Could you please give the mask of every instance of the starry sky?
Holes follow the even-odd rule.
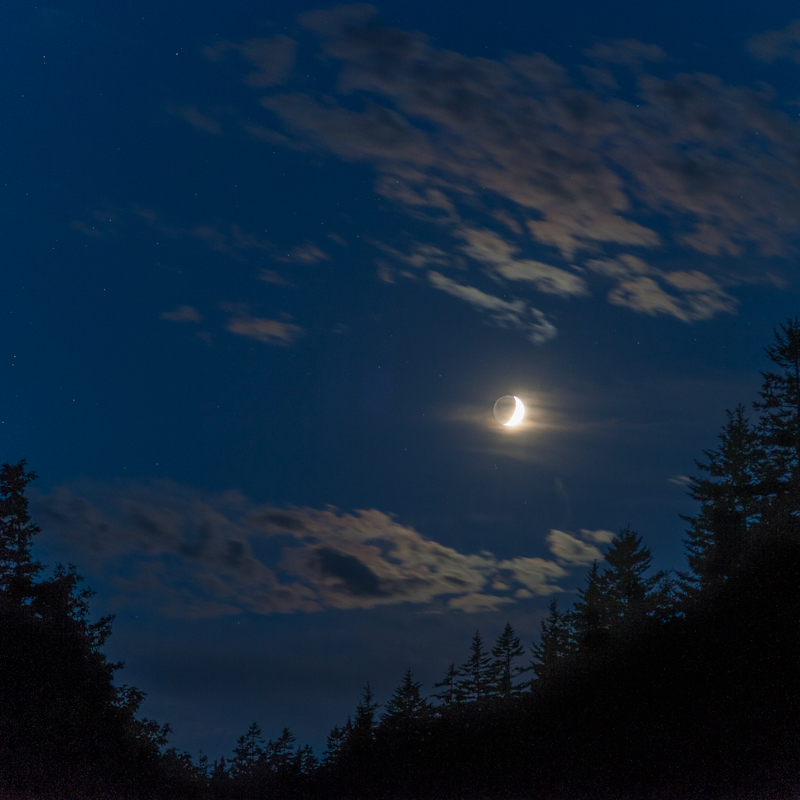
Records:
[[[30,491],[33,518],[43,528],[32,553],[48,567],[73,562],[95,592],[91,616],[117,615],[105,653],[126,663],[114,679],[148,692],[139,714],[172,725],[171,747],[226,758],[253,720],[274,740],[286,725],[321,757],[327,732],[353,712],[367,680],[384,704],[409,667],[427,694],[452,662],[464,663],[476,628],[491,647],[508,620],[528,649],[554,596],[566,610],[615,531],[630,523],[653,553],[653,569],[686,569],[681,515],[694,512],[685,484],[703,450],[713,447],[727,408],[755,400],[773,327],[797,311],[796,262],[800,240],[800,29],[795,3],[707,0],[563,0],[559,3],[383,0],[376,5],[173,2],[70,2],[37,6],[12,0],[0,10],[3,31],[0,346],[0,440],[3,462],[24,460],[40,476]],[[522,397],[529,414],[518,429],[502,428],[491,413],[497,397]]]

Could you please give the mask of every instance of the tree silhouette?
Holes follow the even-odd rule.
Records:
[[[759,393],[762,400],[753,404],[756,410],[762,412],[758,428],[759,437],[765,451],[763,498],[772,517],[797,518],[800,505],[800,319],[790,319],[774,331],[774,343],[765,348],[768,358],[779,370],[761,373],[764,379]]]
[[[513,678],[528,671],[531,667],[522,667],[512,666],[513,660],[523,656],[525,651],[520,642],[520,638],[516,635],[508,620],[502,633],[498,638],[492,652],[495,659],[491,666],[496,676],[496,685],[495,690],[498,696],[506,700],[521,692],[524,687],[513,683]]]
[[[374,703],[372,690],[368,681],[365,686],[361,700],[356,709],[356,715],[353,724],[351,739],[359,745],[371,743],[374,739],[375,721],[375,712],[380,704]]]
[[[327,765],[335,762],[341,753],[349,734],[352,730],[352,723],[349,715],[346,725],[341,727],[335,726],[330,732],[327,737],[327,748],[323,755],[323,763]]]
[[[609,627],[613,617],[613,605],[606,586],[599,574],[597,560],[595,559],[587,579],[586,589],[577,589],[581,599],[574,604],[573,611],[568,613],[573,632],[573,640],[579,653],[588,654],[596,652],[608,639]]]
[[[252,774],[260,758],[264,753],[264,741],[261,730],[257,723],[253,722],[246,733],[239,737],[234,753],[229,766],[231,777],[235,780]]]
[[[609,624],[613,627],[619,627],[625,624],[629,629],[642,623],[643,619],[658,613],[664,601],[664,582],[668,575],[668,571],[662,570],[653,576],[644,577],[644,573],[650,569],[652,560],[650,548],[642,545],[642,538],[627,526],[613,539],[609,550],[605,557],[610,567],[605,569],[600,581],[604,591],[610,614]],[[661,587],[659,591],[655,590],[657,586]]]
[[[406,673],[402,682],[395,690],[392,697],[385,706],[385,712],[380,716],[381,726],[386,730],[408,729],[428,720],[431,713],[431,708],[426,699],[420,696],[421,683],[412,681],[412,675],[410,667]]]
[[[558,600],[554,597],[549,604],[549,614],[547,618],[542,620],[540,640],[538,643],[532,642],[532,658],[528,667],[535,674],[535,679],[531,679],[527,685],[532,690],[536,679],[546,681],[556,674],[562,660],[573,652],[573,648],[569,617],[567,613],[558,612]]]
[[[443,691],[431,695],[434,699],[439,700],[443,709],[450,709],[461,706],[466,700],[466,695],[463,690],[458,684],[459,671],[455,667],[455,662],[452,662],[447,671],[443,680],[433,684],[434,688],[444,687]]]
[[[460,667],[459,673],[461,680],[456,684],[462,692],[467,702],[476,702],[480,704],[486,701],[491,695],[495,678],[495,674],[489,654],[484,651],[482,637],[477,629],[472,641],[470,658]]]
[[[691,479],[689,495],[700,504],[700,512],[694,516],[681,516],[691,526],[684,541],[687,549],[687,560],[693,574],[679,571],[680,587],[684,603],[696,603],[700,596],[719,589],[738,568],[746,543],[760,520],[763,503],[760,498],[764,456],[759,434],[746,417],[744,407],[740,404],[732,411],[726,411],[727,421],[719,435],[720,444],[717,449],[704,451],[707,462],[696,461],[697,466],[709,477]]]
[[[293,754],[296,737],[293,735],[288,727],[284,727],[280,736],[275,743],[270,742],[268,748],[268,760],[273,769],[278,772],[286,772],[291,762]]]
[[[85,797],[136,794],[143,799],[164,788],[178,796],[182,781],[187,792],[199,778],[189,757],[172,749],[162,754],[170,727],[135,715],[145,694],[133,686],[114,687],[113,675],[124,663],[109,664],[100,649],[111,632],[112,615],[89,624],[87,598],[95,593],[89,589],[76,590],[82,579],[71,564],[68,571],[58,564],[52,577],[35,583],[34,579],[43,566],[30,558],[31,539],[40,529],[30,522],[25,487],[35,476],[22,461],[15,465],[3,464],[0,473],[0,651],[0,793],[20,790],[32,794],[54,792],[77,794],[79,786]]]
[[[33,579],[44,568],[40,561],[31,561],[30,551],[33,537],[41,531],[40,527],[31,523],[28,511],[28,501],[25,495],[26,486],[37,477],[33,471],[25,472],[25,459],[13,465],[5,463],[0,468],[0,598],[4,604],[21,612],[27,601],[34,596]]]

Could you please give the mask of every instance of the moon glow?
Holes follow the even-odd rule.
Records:
[[[495,418],[502,424],[507,427],[515,427],[519,425],[524,417],[525,413],[525,407],[522,401],[516,396],[504,396],[496,401],[493,411]]]

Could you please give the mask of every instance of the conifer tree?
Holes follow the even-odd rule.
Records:
[[[761,518],[764,456],[759,434],[746,416],[744,407],[740,404],[732,411],[726,410],[727,420],[718,438],[720,443],[716,449],[704,451],[707,461],[695,463],[708,477],[692,478],[689,487],[689,495],[701,505],[696,516],[680,516],[691,525],[687,532],[688,538],[683,540],[687,550],[687,560],[692,574],[678,571],[681,599],[684,606],[693,604],[706,593],[717,589],[728,580],[738,567],[749,539],[753,537]]]
[[[386,729],[409,729],[427,721],[430,716],[431,710],[430,706],[425,698],[421,697],[420,692],[421,683],[412,680],[412,675],[410,667],[406,673],[402,682],[395,690],[393,695],[385,707],[385,711],[380,718],[382,727]]]
[[[304,775],[309,776],[313,774],[319,765],[319,761],[313,753],[313,750],[309,744],[305,744],[302,748],[298,748],[291,760],[291,765],[295,774]]]
[[[448,709],[461,706],[466,700],[466,696],[463,690],[458,684],[459,671],[455,668],[455,664],[453,661],[447,671],[443,680],[439,682],[434,682],[434,688],[444,687],[442,691],[431,696],[435,699],[441,702],[441,708]]]
[[[508,621],[502,633],[498,638],[492,652],[495,659],[491,666],[496,676],[495,693],[506,700],[519,693],[523,687],[513,683],[513,678],[528,671],[529,667],[511,666],[514,659],[522,657],[525,652],[518,637]]]
[[[270,763],[278,770],[285,770],[289,764],[293,754],[295,738],[288,727],[284,727],[281,735],[275,743],[270,742],[269,754],[268,755]]]
[[[631,626],[640,622],[645,617],[657,612],[657,605],[661,602],[662,594],[655,591],[655,587],[661,584],[669,573],[663,570],[650,577],[644,577],[644,573],[650,569],[652,558],[650,549],[642,544],[641,537],[628,527],[622,528],[619,534],[612,540],[610,549],[605,557],[610,567],[606,569],[601,577],[600,582],[603,587],[610,614],[609,624],[613,627],[626,623]]]
[[[330,732],[327,737],[326,743],[327,747],[323,755],[323,763],[327,765],[336,761],[340,754],[347,740],[348,729],[353,729],[350,718],[348,715],[347,725],[341,727],[337,725]]]
[[[261,730],[257,723],[253,722],[246,733],[238,738],[234,754],[229,766],[229,774],[238,792],[249,795],[254,792],[257,774],[262,771],[258,768],[263,761],[265,753],[264,742]]]
[[[40,561],[31,561],[30,551],[33,537],[41,531],[40,527],[32,523],[28,511],[28,501],[25,495],[26,485],[38,477],[33,471],[25,472],[25,459],[13,465],[5,463],[0,467],[0,603],[22,613],[27,600],[33,597],[33,578],[44,568]]]
[[[370,746],[374,740],[375,720],[375,712],[379,705],[373,702],[373,694],[368,681],[363,692],[362,699],[356,708],[356,715],[352,725],[352,732],[348,738],[352,743],[356,747]]]
[[[765,462],[762,491],[765,511],[774,519],[779,517],[796,518],[800,511],[800,319],[790,319],[774,331],[774,343],[765,348],[766,354],[778,370],[761,373],[764,379],[759,393],[762,400],[753,404],[756,410],[762,412],[758,428],[759,438],[764,448]]]
[[[558,600],[554,597],[549,604],[549,616],[541,621],[541,634],[539,643],[532,642],[532,657],[528,669],[533,671],[535,678],[530,680],[527,685],[533,690],[536,678],[545,681],[555,676],[562,659],[570,654],[573,650],[572,637],[568,613],[558,612]]]
[[[87,598],[95,593],[90,590],[75,591],[81,580],[72,564],[67,572],[59,563],[52,578],[36,583],[33,578],[43,567],[30,559],[31,539],[40,529],[30,522],[25,487],[35,476],[22,461],[15,465],[3,464],[0,468],[0,625],[4,647],[0,649],[0,762],[0,794],[8,788],[3,781],[34,780],[39,792],[68,791],[67,786],[76,781],[87,786],[105,786],[110,793],[135,779],[142,794],[165,780],[174,783],[181,772],[191,779],[183,755],[161,753],[171,727],[135,717],[145,693],[131,686],[114,687],[113,674],[123,663],[109,664],[100,649],[111,631],[112,615],[89,625]]]
[[[495,674],[489,654],[483,650],[483,642],[480,634],[477,630],[472,642],[470,658],[462,665],[459,671],[461,678],[457,685],[463,693],[467,702],[484,703],[491,695],[495,678]]]
[[[604,583],[599,574],[597,560],[595,559],[587,579],[586,589],[577,589],[581,599],[575,603],[572,610],[568,615],[574,632],[573,639],[579,653],[588,654],[594,652],[604,644],[608,638],[609,627],[612,617],[612,609]]]
[[[433,711],[427,700],[420,693],[421,682],[412,681],[412,673],[409,667],[400,685],[396,688],[392,697],[386,705],[377,734],[377,739],[385,750],[385,758],[402,767],[407,772],[415,756],[421,752],[421,748],[427,736],[427,726],[433,716]]]

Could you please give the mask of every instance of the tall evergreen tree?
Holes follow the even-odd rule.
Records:
[[[609,624],[613,627],[619,627],[624,623],[631,627],[641,622],[643,618],[657,613],[658,607],[662,601],[662,593],[656,591],[656,587],[662,584],[669,572],[662,570],[653,576],[645,577],[644,573],[650,569],[652,560],[650,549],[642,544],[641,537],[628,527],[622,528],[619,534],[612,540],[610,549],[605,557],[610,567],[604,570],[600,580],[605,594],[610,614]]]
[[[374,741],[375,721],[375,713],[380,704],[373,703],[373,694],[369,682],[366,683],[360,703],[356,706],[356,713],[352,728],[352,732],[348,738],[355,748],[369,748]]]
[[[447,671],[442,681],[433,683],[434,688],[444,687],[442,691],[438,693],[434,693],[432,697],[440,702],[442,709],[449,709],[462,706],[466,700],[466,696],[463,690],[458,684],[459,671],[456,668],[453,661]]]
[[[471,656],[461,667],[459,671],[461,678],[457,685],[462,691],[467,702],[484,703],[491,695],[495,679],[495,674],[489,654],[484,651],[483,644],[479,631],[476,631],[471,647]]]
[[[406,728],[415,726],[428,720],[431,712],[431,708],[426,699],[420,695],[421,682],[412,681],[412,673],[409,667],[400,685],[396,688],[392,697],[386,705],[385,711],[380,718],[382,726],[386,728]]]
[[[43,567],[30,556],[31,537],[40,530],[30,522],[24,489],[35,476],[22,461],[15,465],[3,464],[0,468],[0,623],[3,645],[0,649],[0,764],[0,794],[20,782],[40,793],[72,791],[76,781],[89,795],[103,785],[109,794],[134,780],[143,798],[160,783],[162,789],[182,772],[191,778],[182,755],[162,753],[170,727],[135,715],[145,694],[134,687],[114,687],[113,674],[123,663],[109,664],[100,649],[111,631],[111,615],[91,625],[86,619],[91,590],[75,591],[80,578],[72,564],[67,572],[59,563],[52,578],[36,583],[33,578]]]
[[[232,785],[238,795],[244,798],[250,798],[255,796],[258,790],[261,779],[265,771],[263,767],[265,755],[264,741],[261,730],[257,723],[253,722],[246,733],[239,737],[234,753],[229,765],[229,773]]]
[[[269,742],[270,746],[268,749],[268,758],[271,765],[278,771],[286,769],[290,762],[293,755],[295,738],[288,727],[284,727],[281,735],[275,743]]]
[[[764,379],[760,393],[761,401],[755,402],[754,407],[761,415],[758,431],[760,439],[765,451],[765,463],[763,492],[766,511],[773,517],[797,518],[800,513],[800,319],[790,319],[774,331],[774,343],[765,348],[766,354],[777,370],[762,373]]]
[[[25,459],[13,465],[5,463],[0,467],[0,603],[21,613],[28,599],[33,597],[34,578],[44,568],[40,561],[31,561],[30,551],[33,537],[41,531],[40,527],[32,523],[28,511],[28,501],[25,495],[26,486],[37,477],[33,471],[25,472]]]
[[[531,668],[527,667],[512,666],[514,659],[522,657],[525,652],[518,637],[508,621],[502,633],[498,638],[491,652],[495,659],[491,666],[496,676],[495,693],[506,700],[521,692],[523,687],[513,683],[513,679],[519,675],[526,672]]]
[[[759,433],[746,416],[744,407],[740,404],[732,411],[726,411],[727,421],[718,437],[720,444],[716,449],[704,451],[707,461],[695,463],[708,477],[692,478],[689,487],[689,495],[701,505],[696,516],[681,516],[690,525],[685,542],[690,573],[678,571],[681,599],[684,606],[695,604],[701,596],[722,586],[738,568],[748,540],[752,538],[761,518],[764,463],[764,451]]]
[[[568,613],[573,630],[573,639],[579,653],[586,654],[594,652],[607,641],[612,617],[612,607],[606,586],[599,574],[597,560],[595,559],[587,579],[586,589],[577,589],[581,599],[574,604],[572,611]]]
[[[396,688],[392,697],[386,705],[377,733],[377,738],[385,750],[384,758],[397,764],[407,771],[413,760],[420,752],[428,733],[428,725],[433,717],[433,711],[427,700],[420,693],[421,682],[412,681],[412,673],[409,667],[400,685]]]
[[[335,762],[341,753],[347,740],[348,730],[352,731],[352,723],[348,715],[347,725],[341,727],[337,725],[330,732],[327,737],[326,743],[327,747],[323,755],[323,763],[327,765]]]
[[[527,685],[532,690],[537,679],[547,681],[557,673],[561,660],[573,652],[572,636],[569,617],[568,613],[559,612],[557,599],[553,598],[549,605],[549,614],[547,618],[542,620],[540,640],[538,643],[532,642],[532,657],[528,669],[533,671],[535,678],[530,680]]]

